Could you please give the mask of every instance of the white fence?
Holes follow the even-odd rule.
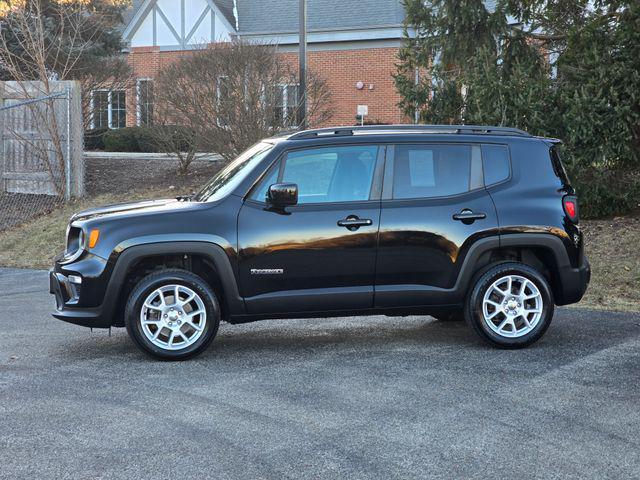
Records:
[[[47,87],[41,82],[0,82],[0,174],[0,192],[54,195],[67,198],[82,196],[84,192],[84,173],[81,92],[77,82],[69,81],[50,82]]]

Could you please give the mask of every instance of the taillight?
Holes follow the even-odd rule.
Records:
[[[572,195],[568,195],[563,198],[563,204],[564,210],[566,214],[573,223],[578,223],[579,219],[579,214],[577,197]]]

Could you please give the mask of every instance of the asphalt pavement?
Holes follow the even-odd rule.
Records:
[[[53,299],[48,293],[46,272],[0,269],[0,478],[15,479],[113,478],[318,479],[504,478],[619,479],[640,478],[640,315],[560,308],[544,339],[528,349],[513,351],[496,350],[483,344],[463,322],[439,322],[426,315],[400,318],[376,317],[266,321],[239,326],[224,324],[209,350],[192,361],[175,363],[157,362],[140,353],[122,330],[92,332],[51,318]]]

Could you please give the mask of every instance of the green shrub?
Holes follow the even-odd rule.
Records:
[[[138,140],[138,131],[139,127],[128,127],[126,128],[110,130],[104,136],[104,141],[105,151],[112,152],[140,152]]]
[[[195,145],[197,136],[193,130],[188,127],[177,125],[166,125],[162,126],[129,127],[115,130],[108,130],[104,135],[104,150],[110,152],[174,153],[178,151],[186,152],[196,150]]]
[[[614,170],[594,169],[570,169],[569,174],[573,185],[577,190],[580,201],[580,209],[582,218],[596,218],[620,215],[637,209],[640,196],[640,172],[623,172],[618,169]]]
[[[98,128],[85,131],[84,136],[84,146],[85,150],[105,150],[104,139],[104,135],[110,130],[107,128]]]

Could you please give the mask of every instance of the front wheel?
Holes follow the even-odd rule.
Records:
[[[554,303],[551,290],[545,277],[532,267],[521,263],[511,262],[498,265],[490,269],[476,279],[465,305],[465,317],[467,321],[482,338],[493,345],[505,348],[520,348],[530,345],[540,339],[550,325],[554,312]]]
[[[207,283],[200,277],[188,271],[176,269],[169,269],[153,273],[143,278],[134,288],[127,303],[125,313],[125,322],[129,335],[137,346],[147,353],[159,359],[172,360],[180,360],[195,356],[207,348],[217,333],[220,319],[220,310],[217,298]]]

